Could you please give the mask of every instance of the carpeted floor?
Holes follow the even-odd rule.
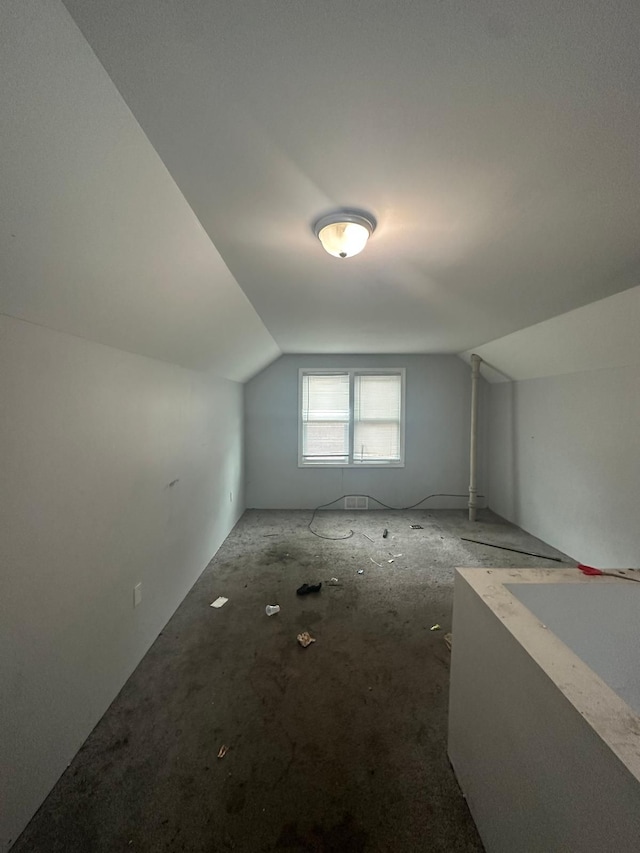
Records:
[[[288,851],[327,853],[402,853],[406,851],[472,853],[483,848],[448,762],[446,751],[449,652],[443,638],[451,626],[454,566],[557,566],[561,564],[460,541],[464,534],[558,557],[562,555],[485,510],[473,526],[462,511],[322,512],[314,527],[329,536],[354,535],[342,541],[321,540],[308,530],[309,512],[248,510],[200,578],[12,850],[16,853],[178,853]],[[322,592],[304,597],[295,596],[298,585],[322,580]],[[300,631],[309,631],[317,641],[304,650],[295,639]],[[269,618],[265,615],[266,604],[280,604],[281,612]],[[220,610],[208,606],[220,595],[230,599]],[[223,744],[229,750],[223,758],[216,757]]]

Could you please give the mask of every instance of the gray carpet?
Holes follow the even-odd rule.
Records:
[[[346,541],[321,540],[308,531],[308,512],[247,511],[152,647],[14,847],[15,853],[68,853],[258,851],[308,851],[344,853],[417,851],[474,853],[483,849],[446,755],[449,652],[442,637],[450,629],[454,565],[539,566],[560,564],[459,541],[463,534],[563,556],[488,512],[473,526],[461,511],[363,512],[322,512],[316,519],[317,530],[334,537],[355,531]],[[323,580],[322,592],[302,598],[295,595],[299,584]],[[317,641],[305,650],[295,640],[300,631],[309,631]],[[208,606],[220,594],[230,599],[220,610]],[[264,605],[279,603],[281,613],[267,618]],[[222,745],[229,746],[226,756],[216,758]],[[421,523],[425,529],[410,530],[410,523]]]

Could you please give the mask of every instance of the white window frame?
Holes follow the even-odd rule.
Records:
[[[406,386],[406,368],[346,368],[342,369],[300,368],[298,379],[298,467],[311,468],[398,468],[405,467],[405,430]],[[354,421],[354,376],[363,374],[376,375],[399,375],[401,379],[400,447],[400,461],[396,462],[373,461],[361,462],[350,461],[346,463],[341,461],[331,462],[325,461],[317,462],[305,461],[302,454],[303,446],[303,426],[302,413],[303,391],[303,376],[312,374],[321,375],[349,375],[349,460],[353,459]]]

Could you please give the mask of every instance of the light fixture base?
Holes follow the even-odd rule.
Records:
[[[344,258],[350,257],[362,251],[376,226],[375,219],[370,215],[352,211],[341,210],[321,217],[314,225],[314,232],[327,252],[335,257]]]

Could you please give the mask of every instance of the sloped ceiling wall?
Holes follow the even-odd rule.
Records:
[[[124,350],[243,381],[278,355],[279,349],[79,30],[61,3],[42,0],[3,3],[0,9],[0,151],[0,312]]]
[[[640,365],[640,285],[506,336],[464,353],[462,357],[469,362],[472,351],[483,357],[482,374],[491,382],[538,378],[606,368]]]

